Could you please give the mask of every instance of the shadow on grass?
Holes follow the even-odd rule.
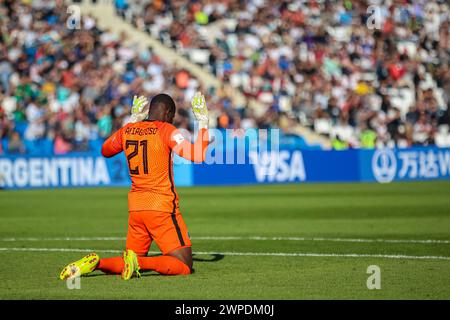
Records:
[[[216,262],[222,260],[225,256],[222,254],[213,254],[207,255],[213,257],[210,259],[198,258],[196,254],[193,254],[193,261],[202,262]],[[206,255],[201,255],[204,256]]]

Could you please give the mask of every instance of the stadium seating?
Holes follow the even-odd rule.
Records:
[[[267,107],[267,114],[257,116],[245,106],[235,106],[223,90],[206,90],[194,76],[174,65],[169,65],[150,50],[141,50],[124,42],[121,35],[99,29],[96,20],[88,15],[83,17],[80,29],[69,29],[66,23],[67,12],[61,4],[54,3],[41,7],[39,2],[2,1],[0,9],[4,17],[0,23],[10,36],[0,44],[0,136],[5,142],[17,131],[27,153],[41,147],[48,151],[49,146],[36,145],[36,141],[52,141],[60,135],[70,150],[77,150],[79,145],[92,145],[91,140],[103,139],[126,122],[132,95],[137,94],[151,95],[162,91],[169,92],[175,97],[179,110],[175,120],[177,126],[192,130],[192,115],[188,109],[190,96],[197,90],[206,91],[212,116],[211,127],[238,129],[244,126],[281,128],[289,142],[302,148],[309,148],[302,137],[291,137],[290,124],[303,125],[330,139],[344,140],[347,147],[363,147],[363,132],[375,139],[368,145],[396,147],[427,145],[450,146],[449,69],[448,64],[449,48],[435,36],[445,33],[448,8],[443,0],[389,7],[380,3],[381,21],[379,29],[369,28],[367,6],[375,1],[361,2],[338,1],[333,5],[326,1],[282,1],[275,4],[258,1],[196,2],[157,2],[124,0],[116,3],[118,15],[135,26],[144,30],[192,61],[203,66],[223,83],[229,83],[248,97]]]
[[[413,1],[391,6],[379,1],[280,1],[275,3],[260,1],[230,1],[213,3],[209,1],[156,3],[149,1],[138,2],[129,0],[128,21],[141,28],[148,30],[194,62],[205,66],[220,79],[242,90],[244,94],[266,104],[267,109],[276,107],[279,114],[285,113],[326,137],[343,139],[354,147],[360,146],[362,128],[368,128],[376,133],[377,146],[397,146],[428,145],[449,146],[450,135],[439,125],[448,125],[449,51],[448,43],[438,41],[439,35],[447,32],[448,7],[444,1]],[[375,6],[380,19],[378,29],[370,27],[369,5]],[[283,106],[276,103],[284,100]],[[423,113],[423,121],[418,120]]]

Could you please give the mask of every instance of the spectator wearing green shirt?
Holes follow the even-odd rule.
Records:
[[[375,131],[367,127],[361,131],[360,138],[360,147],[366,149],[374,149],[376,145],[376,143],[377,135]]]
[[[100,116],[97,124],[99,132],[99,136],[100,136],[104,138],[108,137],[111,133],[112,129],[112,117],[111,117],[109,108],[105,108],[102,112]]]
[[[341,138],[338,134],[332,141],[332,145],[333,149],[339,151],[348,149],[349,145],[345,140],[341,139]]]

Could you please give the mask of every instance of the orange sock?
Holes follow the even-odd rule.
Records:
[[[166,275],[187,275],[191,273],[191,272],[188,266],[177,258],[170,256],[158,256],[156,257],[138,257],[138,262],[141,270],[153,270],[161,274]]]
[[[106,273],[113,274],[121,274],[122,271],[124,266],[124,262],[122,257],[114,257],[110,258],[106,258],[100,259],[99,263],[96,268],[96,270],[100,270]]]

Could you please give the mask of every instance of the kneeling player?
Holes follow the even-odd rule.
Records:
[[[123,279],[128,280],[135,274],[140,276],[139,270],[152,270],[165,275],[186,275],[192,273],[192,257],[191,244],[186,226],[179,210],[178,197],[173,180],[173,166],[172,151],[189,160],[196,162],[204,161],[209,140],[207,127],[208,121],[208,112],[204,96],[197,92],[192,101],[193,112],[199,124],[199,130],[196,141],[193,145],[185,139],[179,130],[171,124],[175,115],[176,107],[172,98],[165,94],[157,95],[151,100],[149,110],[145,110],[148,102],[145,97],[134,98],[132,110],[131,122],[120,129],[104,142],[102,149],[103,156],[111,157],[124,150],[127,160],[132,186],[128,196],[129,217],[126,249],[121,257],[101,258],[96,254],[92,253],[79,260],[68,265],[61,272],[60,279],[82,275],[98,270],[111,274],[121,274]],[[146,257],[152,241],[156,242],[163,255],[154,257]]]

